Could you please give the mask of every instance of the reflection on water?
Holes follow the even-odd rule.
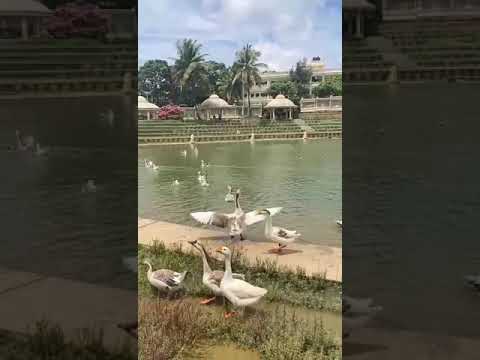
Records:
[[[478,128],[477,97],[476,85],[428,85],[398,86],[395,92],[388,92],[381,88],[353,88],[347,91],[348,105],[344,109],[344,218],[347,225],[343,229],[344,291],[354,296],[371,296],[384,308],[377,325],[403,329],[444,331],[452,335],[477,335],[480,318],[478,297],[465,289],[462,278],[466,274],[480,272],[480,242],[476,235],[480,203],[478,195],[480,172],[478,165],[478,133],[465,130]]]
[[[303,241],[325,245],[341,246],[341,234],[335,221],[342,217],[342,154],[340,141],[318,141],[303,142],[260,142],[254,143],[200,144],[193,148],[187,145],[173,146],[144,147],[139,149],[139,216],[144,217],[191,225],[198,225],[188,216],[191,211],[217,210],[231,212],[234,204],[224,202],[228,184],[241,189],[242,193],[241,205],[246,211],[265,206],[284,206],[283,211],[274,218],[274,223],[301,232]],[[209,187],[201,187],[197,179],[197,173],[202,159],[211,165],[207,168]],[[263,240],[261,224],[249,230],[250,239]],[[152,160],[159,166],[158,172],[144,167],[144,158]],[[181,182],[176,188],[172,184],[176,178]],[[187,154],[186,158],[181,152],[186,149]]]

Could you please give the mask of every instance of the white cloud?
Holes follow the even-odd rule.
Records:
[[[303,57],[320,56],[326,59],[328,67],[339,67],[341,63],[341,6],[332,7],[332,2],[341,0],[187,0],[142,0],[139,5],[140,58],[149,58],[150,54],[163,58],[174,57],[175,51],[173,46],[157,46],[155,39],[159,42],[168,41],[173,45],[176,40],[187,37],[200,41],[205,47],[205,52],[209,53],[211,59],[218,61],[231,62],[235,51],[240,48],[248,41],[263,53],[262,58],[272,66],[284,69],[292,67],[297,60]],[[164,53],[159,50],[172,51]]]

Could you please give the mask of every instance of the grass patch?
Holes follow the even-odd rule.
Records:
[[[308,276],[300,268],[295,271],[285,267],[279,267],[275,261],[258,260],[251,262],[235,251],[232,262],[233,271],[245,274],[246,280],[254,285],[266,288],[268,292],[264,299],[268,302],[278,302],[291,305],[305,307],[309,309],[341,312],[341,284],[332,281],[326,280],[324,276]],[[139,296],[145,296],[149,297],[156,296],[156,292],[150,285],[146,277],[146,269],[142,263],[145,258],[151,259],[154,269],[166,268],[178,271],[190,270],[184,282],[183,290],[186,295],[198,297],[211,296],[210,291],[201,283],[202,271],[202,262],[201,257],[194,253],[188,244],[184,247],[178,246],[172,249],[168,248],[161,242],[156,242],[154,246],[150,247],[139,245],[138,253],[140,266],[139,273],[139,282],[138,286]],[[218,262],[212,259],[212,269],[223,269],[223,262]]]
[[[232,318],[225,322],[221,312],[209,307],[200,306],[188,299],[173,302],[162,299],[140,299],[139,304],[139,360],[146,360],[189,359],[198,357],[192,357],[191,350],[195,345],[213,339],[222,342],[234,343],[238,346],[258,351],[264,360],[335,360],[341,358],[341,345],[331,337],[323,327],[320,321],[307,321],[299,319],[294,313],[289,313],[279,305],[272,313],[256,312],[242,318]]]
[[[103,331],[89,330],[85,329],[79,332],[77,339],[73,341],[67,340],[61,328],[46,321],[40,321],[26,334],[19,334],[6,331],[0,331],[0,359],[13,360],[72,360],[76,359],[83,360],[90,360],[94,359],[101,360],[132,360],[137,359],[136,350],[133,350],[127,343],[118,349],[114,350],[106,348],[103,343]]]

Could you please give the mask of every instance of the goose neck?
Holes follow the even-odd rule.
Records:
[[[232,272],[231,261],[231,257],[230,255],[226,255],[225,258],[225,268],[224,279],[232,279]]]

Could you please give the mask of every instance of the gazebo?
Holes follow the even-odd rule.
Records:
[[[7,36],[20,38],[27,41],[32,35],[37,36],[41,34],[42,23],[44,19],[52,14],[52,11],[42,4],[41,2],[33,0],[16,0],[12,1],[4,1],[0,2],[0,33],[2,38]]]
[[[151,120],[151,116],[160,108],[158,106],[149,102],[142,96],[138,96],[138,115],[139,119],[143,119],[146,118],[147,120]]]
[[[227,109],[232,108],[232,105],[229,104],[224,100],[217,95],[213,94],[201,103],[199,107],[201,111],[206,113],[206,120],[209,120],[211,115],[219,115],[220,120],[224,114],[224,110]]]
[[[343,0],[342,6],[343,12],[343,32],[345,36],[356,38],[363,38],[365,35],[365,18],[376,12],[376,6],[366,0]]]
[[[290,100],[283,95],[279,94],[264,107],[266,109],[271,111],[271,117],[275,122],[276,116],[276,110],[287,110],[288,112],[288,118],[292,120],[292,110],[298,107]]]

